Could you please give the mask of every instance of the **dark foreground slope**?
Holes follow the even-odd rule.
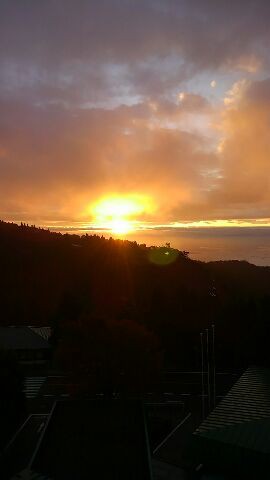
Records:
[[[207,263],[190,260],[186,254],[172,249],[167,246],[148,248],[135,242],[116,240],[95,236],[62,235],[33,227],[0,222],[0,293],[1,325],[52,325],[58,339],[68,323],[79,324],[86,317],[90,330],[99,318],[115,321],[125,320],[142,325],[157,338],[164,352],[167,365],[175,367],[189,365],[195,367],[199,365],[200,353],[199,333],[212,324],[216,325],[218,362],[227,366],[244,366],[253,362],[269,364],[268,356],[270,309],[270,267],[258,267],[245,262],[215,262]]]

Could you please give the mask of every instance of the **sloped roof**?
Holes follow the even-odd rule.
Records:
[[[151,480],[151,466],[146,429],[142,404],[136,401],[103,400],[97,401],[87,400],[79,401],[66,401],[57,402],[36,455],[31,466],[34,471],[47,475],[55,480],[77,480],[95,478],[125,480]]]
[[[270,370],[264,368],[250,367],[240,378],[225,397],[214,410],[194,433],[201,434],[205,432],[241,423],[270,417]]]
[[[191,455],[200,463],[217,468],[227,470],[231,468],[244,475],[248,478],[254,478],[266,469],[270,469],[270,369],[251,367],[244,373],[221,402],[193,434],[190,450]]]
[[[227,426],[226,428],[210,430],[204,433],[205,437],[211,440],[214,440],[237,447],[241,447],[252,450],[267,454],[270,454],[270,418],[265,418],[263,419],[254,421],[250,421],[234,425]]]
[[[51,348],[47,341],[28,327],[0,327],[0,348],[8,350],[17,350],[46,349]]]
[[[29,326],[29,328],[37,334],[44,338],[46,340],[47,340],[51,337],[52,331],[51,327],[47,326],[36,327],[34,326]]]

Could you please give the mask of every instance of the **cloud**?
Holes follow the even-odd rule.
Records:
[[[73,221],[87,216],[87,205],[106,193],[142,193],[153,196],[157,208],[150,221],[174,221],[219,218],[269,217],[269,144],[268,135],[270,91],[269,82],[269,18],[270,8],[268,0],[239,0],[229,9],[226,0],[136,0],[102,0],[90,2],[86,0],[28,0],[26,4],[18,0],[0,0],[1,13],[0,20],[0,216],[9,217]],[[195,83],[198,76],[205,79],[203,85]],[[230,80],[231,88],[225,86],[225,77]]]
[[[198,196],[204,179],[203,171],[211,167],[212,158],[204,152],[205,140],[197,135],[149,123],[149,107],[144,104],[132,107],[121,107],[112,110],[96,109],[74,111],[57,107],[48,109],[15,103],[12,108],[10,102],[2,103],[1,108],[3,115],[0,125],[1,149],[4,155],[0,158],[1,178],[1,203],[3,210],[18,211],[18,204],[23,212],[28,211],[36,216],[39,213],[58,217],[70,214],[70,218],[81,215],[89,203],[109,192],[115,193],[140,192],[152,195],[161,210],[156,216],[164,215],[165,211],[169,212],[172,203],[185,202],[190,198]],[[169,188],[171,199],[166,195]]]
[[[181,108],[182,108],[186,111],[196,111],[197,113],[202,111],[207,110],[210,108],[210,104],[205,98],[200,95],[186,92],[180,92],[179,97],[178,95],[179,100],[181,103]]]
[[[16,91],[38,93],[52,101],[61,98],[65,101],[90,102],[101,101],[102,97],[137,95],[142,96],[164,95],[170,90],[178,90],[180,85],[199,71],[227,68],[239,68],[252,72],[269,61],[268,48],[270,37],[268,23],[270,9],[268,0],[240,0],[230,9],[225,1],[169,0],[102,0],[90,2],[86,0],[46,0],[28,0],[27,6],[19,0],[1,0],[0,34],[1,88],[13,96]]]
[[[217,213],[229,216],[234,212],[235,217],[270,217],[270,167],[269,163],[270,153],[269,121],[270,115],[270,78],[248,84],[244,83],[232,89],[236,94],[235,99],[224,112],[222,117],[223,143],[220,155],[222,167],[222,177],[218,183],[217,189],[212,192],[212,202],[216,207]]]
[[[234,83],[232,86],[226,93],[227,96],[224,99],[224,104],[227,106],[232,106],[236,103],[239,103],[245,92],[245,91],[248,87],[249,83],[245,78]]]
[[[270,147],[268,127],[269,121],[270,79],[253,83],[241,82],[231,88],[231,97],[235,99],[219,111],[220,121],[218,134],[222,137],[222,147],[218,153],[203,131],[195,132],[183,130],[191,111],[194,116],[199,115],[201,108],[210,119],[214,109],[204,99],[187,93],[187,103],[175,104],[165,101],[152,105],[146,102],[131,106],[122,106],[112,109],[96,108],[86,109],[64,108],[60,106],[34,106],[27,103],[1,101],[0,142],[0,190],[1,216],[7,218],[30,218],[42,220],[65,220],[70,221],[90,219],[88,206],[99,198],[110,193],[124,194],[131,193],[140,193],[152,196],[157,209],[146,220],[158,222],[235,218],[269,218],[270,191],[269,170]]]

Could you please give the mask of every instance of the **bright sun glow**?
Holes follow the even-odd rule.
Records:
[[[125,234],[132,230],[132,224],[130,221],[124,220],[115,220],[111,222],[111,229],[113,233],[120,234]]]
[[[106,228],[116,234],[125,234],[133,230],[138,221],[138,217],[142,214],[151,210],[151,202],[147,197],[139,195],[131,195],[129,196],[112,196],[104,198],[97,202],[91,209],[95,220],[95,224],[101,228]]]

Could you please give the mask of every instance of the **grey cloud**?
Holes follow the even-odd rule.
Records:
[[[190,76],[194,68],[200,69],[217,68],[240,56],[252,54],[257,54],[265,59],[268,58],[267,49],[269,42],[269,34],[268,21],[270,9],[268,0],[249,0],[236,2],[230,7],[227,2],[202,1],[196,0],[159,1],[147,0],[107,0],[90,2],[85,0],[48,0],[44,2],[40,0],[29,0],[25,3],[18,0],[2,0],[0,4],[1,11],[0,30],[0,53],[3,60],[15,62],[27,62],[48,70],[55,69],[60,71],[68,66],[73,65],[74,71],[80,67],[76,62],[83,64],[102,64],[112,63],[128,65],[132,82],[143,88],[143,81],[152,84],[152,75],[156,68],[143,67],[142,62],[151,60],[162,63],[164,59],[174,55],[176,67],[170,66],[171,76],[165,65],[161,74],[155,80],[162,83],[163,75],[175,83],[177,74],[180,81],[187,73],[187,67],[177,67],[177,58],[184,59],[189,68],[188,72]]]
[[[245,55],[258,55],[266,60],[268,56],[266,49],[269,43],[268,15],[269,3],[265,0],[259,0],[256,4],[251,0],[236,2],[230,9],[225,1],[147,0],[102,0],[90,2],[86,0],[26,0],[0,0],[0,98],[18,102],[22,101],[46,108],[61,106],[69,109],[102,107],[115,108],[122,104],[130,105],[146,101],[158,102],[161,116],[161,104],[171,103],[171,114],[179,114],[180,110],[173,106],[178,92],[185,88],[184,83],[200,71],[216,69],[232,65]],[[181,109],[201,109],[202,105],[195,105],[196,97],[189,95],[183,103]]]

